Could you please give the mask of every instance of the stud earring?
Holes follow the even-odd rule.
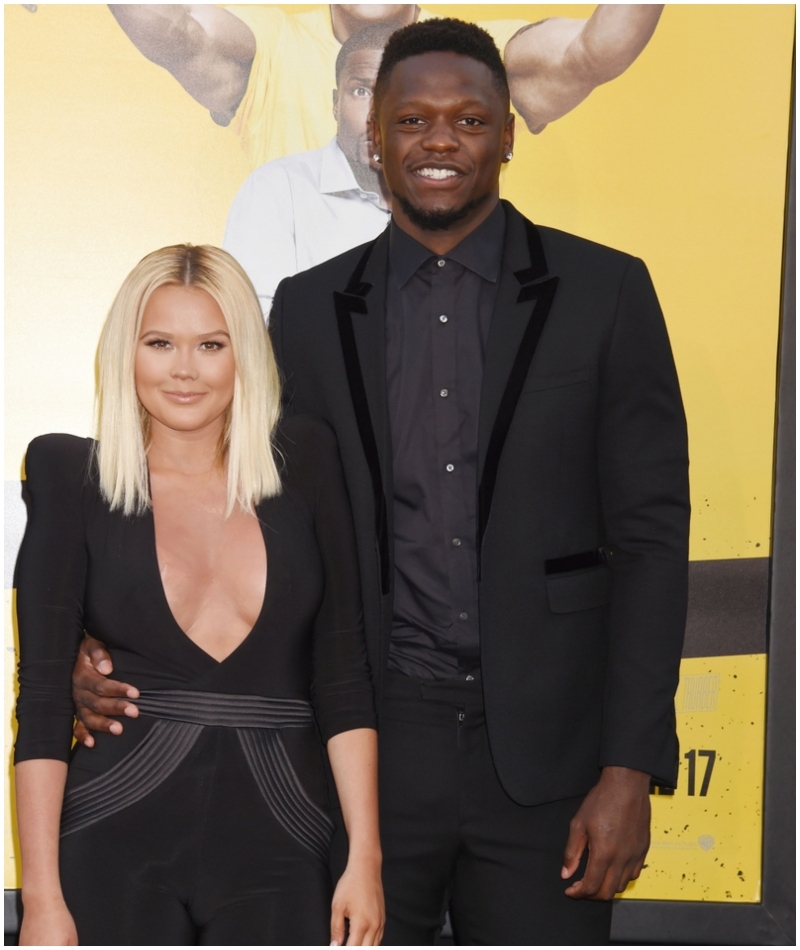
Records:
[[[379,154],[376,152],[373,156],[374,161],[379,164],[381,163],[381,158]]]
[[[513,157],[513,152],[510,151],[505,155],[506,161],[510,161]]]

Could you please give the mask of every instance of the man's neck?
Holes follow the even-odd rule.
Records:
[[[488,218],[497,206],[499,199],[499,194],[494,194],[477,209],[475,214],[445,230],[428,230],[417,226],[406,216],[396,201],[393,206],[393,219],[396,225],[407,234],[434,254],[441,256],[445,256]]]
[[[393,26],[399,28],[416,22],[420,11],[418,5],[408,4],[404,6],[408,8],[403,15],[392,20],[375,20],[367,18],[356,17],[342,10],[341,4],[330,4],[329,8],[333,33],[338,42],[342,44],[354,34],[374,24]]]

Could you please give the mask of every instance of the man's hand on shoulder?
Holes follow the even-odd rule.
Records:
[[[138,708],[128,700],[139,698],[139,691],[129,684],[107,679],[113,669],[112,662],[104,644],[86,635],[79,650],[72,676],[73,697],[77,718],[74,735],[77,742],[88,747],[94,746],[94,739],[90,731],[100,731],[119,735],[124,727],[115,719],[107,718],[113,716],[125,716],[136,718],[139,713]]]
[[[650,777],[647,773],[623,767],[608,766],[603,769],[599,783],[589,792],[571,823],[561,875],[565,880],[575,874],[584,851],[588,847],[589,855],[583,878],[570,885],[565,892],[567,896],[578,899],[610,900],[640,875],[650,842],[650,802],[649,795]]]

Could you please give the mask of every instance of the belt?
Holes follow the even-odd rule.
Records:
[[[481,681],[479,675],[468,681],[463,677],[429,681],[390,670],[385,674],[383,691],[386,699],[409,700],[423,700],[450,705],[468,705],[472,707],[483,707],[483,699]]]
[[[144,690],[137,702],[141,714],[157,720],[135,749],[103,774],[68,791],[65,796],[61,824],[61,836],[79,831],[140,801],[163,783],[185,759],[207,726],[231,728],[235,731],[259,791],[276,819],[289,834],[323,860],[327,860],[333,824],[328,815],[308,796],[293,767],[278,729],[310,726],[314,721],[313,709],[307,701],[184,690]]]
[[[309,702],[302,700],[268,698],[259,696],[237,695],[185,690],[143,690],[136,704],[142,714],[165,720],[186,722],[207,726],[274,729],[306,726],[314,721],[313,711]]]

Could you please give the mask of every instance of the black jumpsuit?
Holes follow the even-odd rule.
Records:
[[[331,886],[327,859],[332,826],[321,742],[343,731],[376,725],[362,626],[356,555],[350,511],[334,435],[324,423],[307,416],[285,422],[279,440],[284,491],[256,508],[269,558],[264,606],[249,636],[222,663],[215,660],[183,634],[169,610],[158,569],[152,511],[134,518],[110,509],[99,493],[91,440],[52,434],[32,441],[26,459],[29,519],[17,566],[20,667],[16,761],[40,758],[69,760],[60,849],[61,883],[82,944],[328,944]],[[72,722],[71,671],[84,630],[107,643],[117,678],[140,688],[140,718],[125,719],[123,736],[96,735],[96,748],[70,751]]]

